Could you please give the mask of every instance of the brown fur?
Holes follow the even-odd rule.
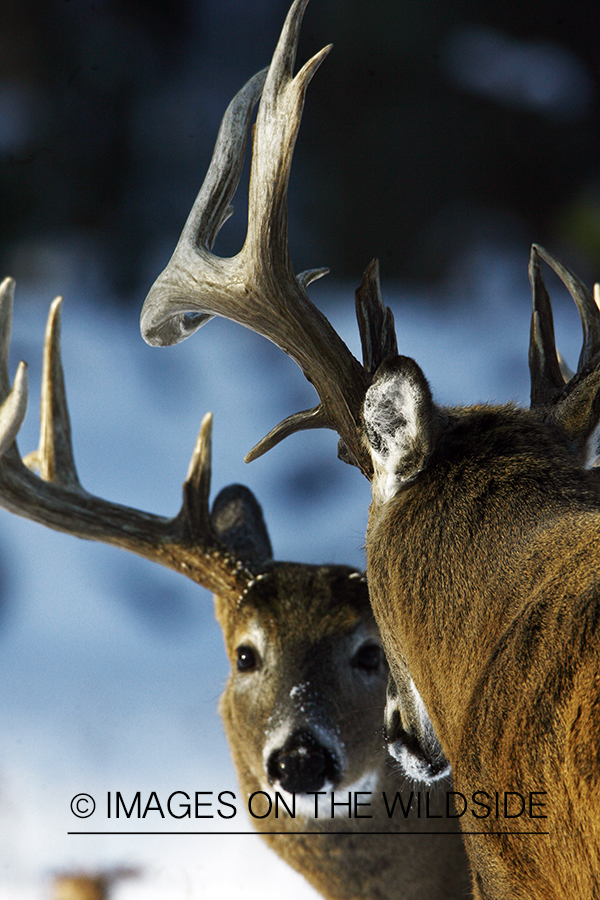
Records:
[[[476,791],[545,791],[545,818],[494,820],[488,817],[475,823],[482,835],[465,836],[478,897],[508,898],[595,897],[600,895],[600,755],[599,652],[600,598],[597,552],[600,542],[600,496],[596,473],[582,469],[570,436],[535,412],[506,407],[478,407],[450,412],[427,465],[387,503],[372,502],[367,539],[368,571],[372,603],[393,671],[395,658],[406,660],[452,767],[456,789],[469,797]],[[548,836],[493,835],[489,832],[527,830],[550,832]]]

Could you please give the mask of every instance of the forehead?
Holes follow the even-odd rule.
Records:
[[[338,566],[313,566],[289,563],[275,563],[255,580],[238,607],[236,618],[236,631],[245,628],[258,621],[262,629],[270,638],[275,639],[285,631],[288,635],[295,633],[300,637],[310,636],[315,641],[330,634],[351,631],[360,623],[372,620],[372,615],[366,582],[363,574],[350,568]]]

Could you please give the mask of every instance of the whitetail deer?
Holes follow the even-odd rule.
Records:
[[[444,409],[434,404],[427,381],[415,361],[398,355],[391,314],[381,303],[377,266],[369,266],[356,297],[364,360],[361,366],[305,293],[312,273],[295,276],[290,261],[286,223],[287,184],[307,83],[327,52],[322,50],[293,77],[298,31],[307,0],[294,0],[265,82],[253,138],[248,234],[242,251],[232,259],[219,260],[210,252],[218,228],[227,215],[241,165],[243,114],[250,100],[243,90],[233,102],[220,133],[210,169],[170,263],[151,289],[141,314],[142,335],[153,345],[171,344],[186,337],[210,316],[222,315],[267,336],[297,362],[320,396],[319,407],[286,418],[246,456],[251,460],[297,429],[331,426],[341,436],[340,455],[360,468],[374,487],[366,542],[369,591],[398,695],[390,698],[388,713],[397,705],[396,736],[410,760],[425,731],[424,759],[432,748],[439,769],[437,738],[453,769],[455,785],[469,803],[491,798],[492,807],[471,809],[465,833],[477,898],[600,897],[600,777],[599,596],[596,555],[600,536],[600,480],[590,465],[598,454],[600,315],[587,288],[542,249],[532,248],[533,317],[531,339],[532,409],[485,405]],[[555,349],[550,304],[540,273],[540,254],[559,273],[578,305],[585,330],[578,372],[565,384]],[[528,798],[524,818],[501,806],[517,794]]]
[[[183,502],[179,514],[170,520],[90,496],[80,484],[74,463],[60,349],[60,299],[52,304],[45,336],[39,449],[21,460],[15,438],[28,401],[25,364],[21,363],[10,391],[8,361],[14,282],[7,278],[0,287],[0,421],[4,451],[0,460],[0,506],[45,525],[81,537],[113,544],[176,570],[215,593],[215,614],[222,629],[232,672],[220,702],[220,710],[246,805],[251,797],[252,820],[272,848],[327,898],[345,900],[376,897],[415,900],[424,896],[435,899],[464,897],[468,884],[468,866],[451,797],[438,792],[431,796],[407,785],[403,772],[390,766],[381,733],[388,671],[370,604],[364,574],[350,567],[273,561],[270,541],[259,504],[247,488],[234,484],[220,491],[209,512],[211,415],[205,416],[183,488]]]

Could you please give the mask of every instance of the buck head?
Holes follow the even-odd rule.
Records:
[[[600,450],[600,404],[598,355],[600,351],[600,288],[597,287],[597,303],[583,283],[568,269],[541,247],[534,245],[531,250],[530,274],[533,296],[533,309],[530,345],[531,409],[519,411],[510,407],[465,407],[445,410],[435,404],[425,376],[414,360],[395,354],[382,361],[365,393],[363,415],[374,471],[372,482],[374,501],[387,503],[425,471],[436,448],[443,447],[444,452],[451,452],[454,430],[472,430],[473,451],[477,454],[478,436],[476,430],[488,412],[525,447],[531,440],[530,453],[535,456],[534,432],[546,435],[540,457],[548,453],[547,444],[554,445],[559,455],[564,448],[574,464],[586,470],[594,466]],[[571,372],[562,364],[555,345],[551,306],[541,272],[542,258],[554,269],[570,292],[580,311],[584,335],[583,345],[576,373]],[[506,460],[511,449],[497,441],[500,453]]]
[[[322,566],[275,562],[260,507],[249,490],[237,485],[224,489],[215,501],[212,513],[213,525],[223,541],[257,572],[242,598],[219,595],[215,596],[215,613],[222,629],[232,670],[219,706],[242,782],[249,793],[256,790],[293,794],[306,810],[314,809],[314,799],[305,798],[308,792],[336,790],[355,786],[368,791],[376,779],[382,759],[381,722],[387,676],[387,667],[370,606],[364,574],[344,566]]]

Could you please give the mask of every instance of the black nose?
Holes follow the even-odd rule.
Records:
[[[308,731],[293,733],[286,741],[283,747],[275,751],[270,755],[267,765],[267,773],[271,783],[279,783],[282,789],[290,793],[303,793],[320,791],[326,783],[335,784],[338,778],[339,766],[333,753],[325,747]]]

